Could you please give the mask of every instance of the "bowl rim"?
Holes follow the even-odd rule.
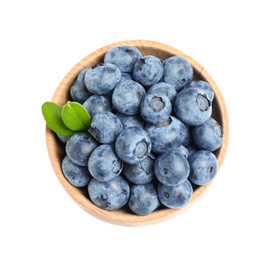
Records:
[[[83,209],[91,215],[103,221],[113,224],[124,226],[143,226],[155,224],[168,220],[184,212],[198,201],[210,187],[214,180],[207,185],[201,186],[195,190],[190,202],[185,207],[178,209],[170,209],[168,208],[155,211],[145,216],[127,214],[117,211],[110,211],[102,209],[95,205],[66,180],[61,169],[61,161],[58,155],[59,153],[59,145],[54,133],[47,125],[45,131],[47,148],[50,160],[55,173],[60,182],[66,191],[75,202]],[[74,66],[73,66],[60,83],[54,93],[51,101],[63,106],[66,103],[63,100],[63,93],[68,94],[67,88],[69,88],[79,72],[83,69],[94,63],[103,56],[111,48],[115,46],[128,45],[138,48],[142,51],[147,48],[151,48],[157,51],[168,52],[171,56],[176,55],[185,57],[191,64],[193,68],[203,80],[207,81],[213,88],[217,101],[217,105],[221,115],[221,121],[220,123],[223,129],[224,135],[223,143],[218,153],[218,173],[224,160],[228,145],[229,135],[229,123],[228,114],[225,102],[220,90],[216,83],[205,69],[196,61],[181,51],[171,46],[159,42],[148,40],[129,40],[127,41],[120,41],[105,46],[89,54]]]

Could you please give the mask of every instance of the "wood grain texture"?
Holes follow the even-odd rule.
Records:
[[[224,99],[217,85],[205,69],[196,61],[184,53],[173,47],[157,42],[145,40],[132,40],[128,41],[123,41],[114,43],[101,48],[90,54],[75,65],[67,74],[56,89],[51,101],[63,106],[70,98],[69,90],[78,73],[83,69],[102,62],[105,54],[111,47],[122,45],[128,45],[136,47],[141,51],[143,55],[153,55],[163,59],[176,55],[182,56],[189,60],[193,67],[194,71],[194,75],[193,80],[203,79],[210,84],[214,90],[215,96],[213,103],[213,110],[212,117],[218,121],[222,127],[224,132],[224,141],[221,148],[214,152],[218,159],[218,164],[220,168],[224,160],[228,144],[229,136],[229,123],[227,111]],[[66,191],[70,196],[80,207],[93,216],[101,220],[114,224],[126,226],[142,226],[156,224],[172,218],[182,213],[197,202],[209,188],[213,182],[207,185],[198,187],[194,187],[194,192],[191,200],[188,205],[180,209],[173,209],[161,208],[146,216],[138,216],[131,212],[127,207],[114,211],[110,211],[104,210],[94,205],[90,200],[87,192],[87,188],[80,189],[73,186],[65,179],[61,169],[61,162],[65,154],[64,146],[57,138],[53,131],[46,125],[46,141],[50,160],[56,175]]]

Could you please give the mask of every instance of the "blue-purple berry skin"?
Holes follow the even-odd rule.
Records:
[[[218,163],[216,158],[214,154],[211,152],[207,150],[200,150],[195,153],[189,158],[190,167],[190,171],[189,180],[193,183],[197,185],[206,185],[213,181],[217,173],[218,169]]]
[[[193,190],[191,183],[187,180],[186,179],[183,183],[178,186],[168,186],[161,183],[158,184],[157,193],[158,191],[158,197],[161,203],[165,206],[169,208],[177,209],[182,208],[188,204],[192,198]]]
[[[159,125],[147,124],[145,128],[145,130],[148,134],[151,140],[152,146],[152,150],[153,152],[158,154],[163,153],[170,149],[173,149],[179,147],[182,143],[184,139],[186,133],[185,126],[180,120],[172,116],[170,116],[168,120],[165,122]]]
[[[117,46],[113,47],[107,51],[104,57],[104,63],[110,63],[114,64],[119,68],[121,72],[132,72],[134,65],[136,61],[143,57],[142,53],[136,48],[132,46],[122,45],[124,46]]]
[[[179,91],[187,84],[192,80],[193,76],[193,70],[192,66],[189,61],[185,58],[180,56],[173,56],[163,61],[163,74],[162,81],[170,84],[174,86],[177,91]]]
[[[200,149],[194,144],[194,143],[190,143],[190,144],[184,147],[187,149],[188,153],[188,161],[193,155],[194,154]]]
[[[108,181],[118,176],[122,171],[123,167],[123,163],[117,156],[114,149],[113,145],[108,145],[104,144],[106,145],[101,145],[96,148],[92,153],[89,158],[88,163],[88,169],[92,176],[96,179],[100,181]]]
[[[116,115],[121,121],[123,125],[124,128],[128,127],[135,126],[143,128],[145,127],[145,122],[139,114],[135,115],[127,115],[117,112]]]
[[[92,118],[90,130],[88,130],[95,139],[99,142],[103,144],[112,144],[123,129],[123,126],[120,119],[114,114],[112,112],[107,111],[98,113]]]
[[[91,179],[88,186],[88,191],[91,201],[96,205],[101,208],[112,211],[112,210],[116,210],[122,208],[128,201],[130,194],[130,187],[127,181],[120,175],[109,181],[103,182],[98,181],[94,178]]]
[[[212,102],[203,90],[196,88],[188,88],[184,89],[178,93],[175,99],[174,106],[174,110],[176,117],[180,119],[184,123],[193,126],[197,126],[202,124],[206,122],[210,118],[212,111]]]
[[[154,211],[154,210],[160,206],[160,202],[159,202],[156,189],[152,183],[147,183],[149,184],[138,185],[134,185],[131,187],[130,198],[128,203],[129,207],[132,211],[138,215],[147,215]]]
[[[212,102],[214,98],[214,92],[210,84],[205,81],[201,80],[196,80],[198,81],[192,81],[184,87],[185,89],[188,88],[199,88],[203,90],[207,95]]]
[[[77,102],[81,104],[87,100],[92,94],[86,87],[84,81],[85,75],[90,68],[85,68],[79,72],[70,89],[70,94],[72,99]]]
[[[133,71],[133,76],[134,80],[138,82],[144,86],[150,86],[155,84],[159,82],[162,77],[163,73],[163,66],[161,61],[156,57],[151,55],[148,55],[141,58],[134,64]]]
[[[147,122],[151,124],[160,124],[164,122],[168,119],[170,115],[172,110],[172,106],[170,101],[168,97],[166,95],[157,93],[152,93],[154,94],[146,94],[141,103],[140,108],[140,112],[143,119]]]
[[[182,141],[182,145],[185,146],[189,145],[192,141],[192,134],[191,127],[189,125],[185,124],[184,123],[185,127],[185,133],[184,137]]]
[[[150,153],[152,148],[150,139],[146,131],[144,130],[140,127],[127,127],[119,134],[115,142],[115,148],[117,156],[124,162],[128,164],[137,164],[144,160]]]
[[[187,179],[189,175],[190,169],[189,163],[187,159],[178,149],[173,149],[175,150],[170,150],[162,154],[156,159],[154,167],[154,171],[157,178],[160,182],[166,185],[171,186],[178,186],[182,183]]]
[[[181,154],[182,154],[188,159],[189,158],[189,154],[188,150],[185,146],[181,145],[177,148],[179,150]]]
[[[127,72],[122,72],[121,75],[121,81],[128,80],[133,80],[132,74]]]
[[[123,173],[125,176],[131,183],[136,184],[146,184],[152,181],[154,177],[154,166],[155,158],[151,153],[148,157],[138,164],[134,164],[132,165],[128,164],[124,164]]]
[[[101,64],[95,65],[90,68],[87,72],[85,76],[85,83],[86,87],[91,93],[101,95],[105,94],[109,92],[114,89],[121,79],[121,72],[118,67],[113,64],[107,63],[106,64],[102,63]]]
[[[140,105],[142,100],[146,94],[146,92],[144,88],[138,83],[132,80],[124,80],[126,81],[121,81],[116,87],[113,92],[112,99],[112,103],[115,109],[119,112],[126,115],[132,115],[139,114],[140,110]]]
[[[70,137],[63,136],[59,134],[57,134],[57,136],[62,143],[66,143],[68,141]]]
[[[89,172],[87,167],[83,166],[80,166],[74,163],[70,160],[68,156],[65,156],[63,160],[61,165],[63,173],[65,177],[68,181],[71,184],[76,187],[83,187],[87,186],[90,180],[91,180],[91,176]]]
[[[99,145],[97,141],[87,132],[78,132],[74,134],[73,134],[67,142],[66,145],[65,149],[68,156],[72,162],[78,165],[83,166],[87,166],[89,157],[96,147]]]
[[[82,104],[83,106],[88,112],[91,118],[93,118],[95,114],[107,111],[112,112],[112,105],[110,101],[106,96],[98,95],[93,95],[90,97]]]
[[[177,92],[174,86],[168,83],[164,82],[160,82],[151,86],[147,92],[147,94],[163,94],[167,96],[172,103],[177,94]]]
[[[203,150],[215,151],[216,150],[220,148],[223,142],[223,131],[220,125],[215,119],[211,118],[209,118],[205,123],[199,126],[193,127],[192,132],[194,142],[196,146]]]

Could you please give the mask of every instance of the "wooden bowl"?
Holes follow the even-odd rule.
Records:
[[[219,170],[223,162],[226,152],[228,143],[229,129],[228,116],[226,106],[220,90],[215,82],[204,68],[200,64],[184,53],[170,46],[158,42],[143,40],[132,40],[114,43],[99,49],[90,54],[74,66],[66,75],[57,88],[51,101],[63,106],[70,98],[69,90],[78,73],[83,69],[102,62],[105,54],[111,47],[122,45],[128,45],[136,47],[141,51],[143,55],[153,55],[163,59],[176,55],[182,56],[189,60],[193,67],[194,71],[194,75],[193,80],[201,79],[209,83],[213,88],[215,95],[213,103],[213,110],[212,117],[218,121],[223,129],[224,133],[224,141],[221,147],[214,153],[218,159]],[[69,183],[64,176],[61,169],[61,162],[65,154],[64,146],[58,139],[54,132],[46,125],[46,141],[50,160],[54,170],[58,178],[66,191],[70,196],[80,207],[93,216],[101,220],[114,224],[126,226],[141,226],[159,223],[176,216],[183,212],[193,205],[208,189],[213,182],[207,185],[194,187],[194,192],[191,200],[188,205],[180,209],[170,209],[161,207],[150,214],[145,216],[136,215],[129,210],[127,206],[115,211],[104,210],[98,207],[91,202],[88,195],[87,188],[76,188]]]

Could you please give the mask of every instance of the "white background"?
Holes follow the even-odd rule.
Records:
[[[1,159],[0,197],[1,201],[0,226],[0,259],[186,259],[270,259],[269,246],[270,223],[269,200],[270,171],[269,162],[269,68],[270,52],[269,27],[270,21],[268,1],[190,1],[97,1],[27,1],[1,1],[0,12],[1,39],[0,44],[1,86],[0,99],[1,139],[0,143]],[[224,163],[212,186],[202,199],[182,215],[157,225],[138,228],[122,227],[103,222],[86,213],[72,201],[59,182],[50,164],[45,141],[45,122],[41,113],[41,104],[50,100],[56,88],[65,75],[78,61],[99,48],[118,41],[134,39],[153,40],[173,46],[198,61],[213,76],[223,95],[228,109],[230,125],[230,136],[228,149]]]

